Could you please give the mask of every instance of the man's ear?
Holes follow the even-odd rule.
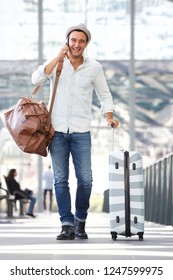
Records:
[[[86,42],[86,44],[85,49],[87,47],[89,42]]]

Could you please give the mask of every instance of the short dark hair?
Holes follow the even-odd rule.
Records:
[[[69,43],[69,37],[70,35],[73,31],[82,32],[86,35],[86,42],[88,42],[88,36],[87,35],[83,30],[79,29],[75,29],[73,30],[68,34],[68,38],[67,39]]]

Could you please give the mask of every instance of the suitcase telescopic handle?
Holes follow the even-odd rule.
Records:
[[[114,151],[114,146],[115,138],[114,134],[115,136],[114,132],[114,123],[113,122],[110,124],[112,132],[111,133],[111,151]],[[119,140],[118,138],[118,141],[119,145],[118,145],[121,151],[124,151],[124,148],[120,145]],[[117,129],[118,128],[115,129],[116,131]]]
[[[111,151],[115,150],[114,149],[114,123],[113,122],[110,124],[112,132],[111,139]]]

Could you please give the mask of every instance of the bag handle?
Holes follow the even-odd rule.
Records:
[[[62,59],[58,64],[58,66],[56,72],[56,77],[54,87],[52,96],[50,105],[49,114],[51,116],[52,111],[55,98],[55,96],[56,92],[59,79],[59,75],[60,76],[63,64],[63,63]],[[33,98],[36,94],[41,86],[42,85],[37,85],[33,92],[31,97]]]

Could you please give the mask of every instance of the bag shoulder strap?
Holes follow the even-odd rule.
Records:
[[[53,91],[49,110],[49,115],[51,116],[52,111],[55,98],[57,87],[59,79],[59,75],[60,76],[63,64],[63,61],[60,61],[58,64],[58,66],[56,72],[56,77]]]
[[[52,111],[55,98],[55,96],[56,92],[59,79],[59,75],[60,76],[63,64],[63,61],[60,61],[58,64],[58,66],[56,72],[56,77],[53,91],[50,105],[49,114],[51,116]],[[32,94],[32,98],[36,95],[41,86],[42,85],[37,85],[34,90]]]

